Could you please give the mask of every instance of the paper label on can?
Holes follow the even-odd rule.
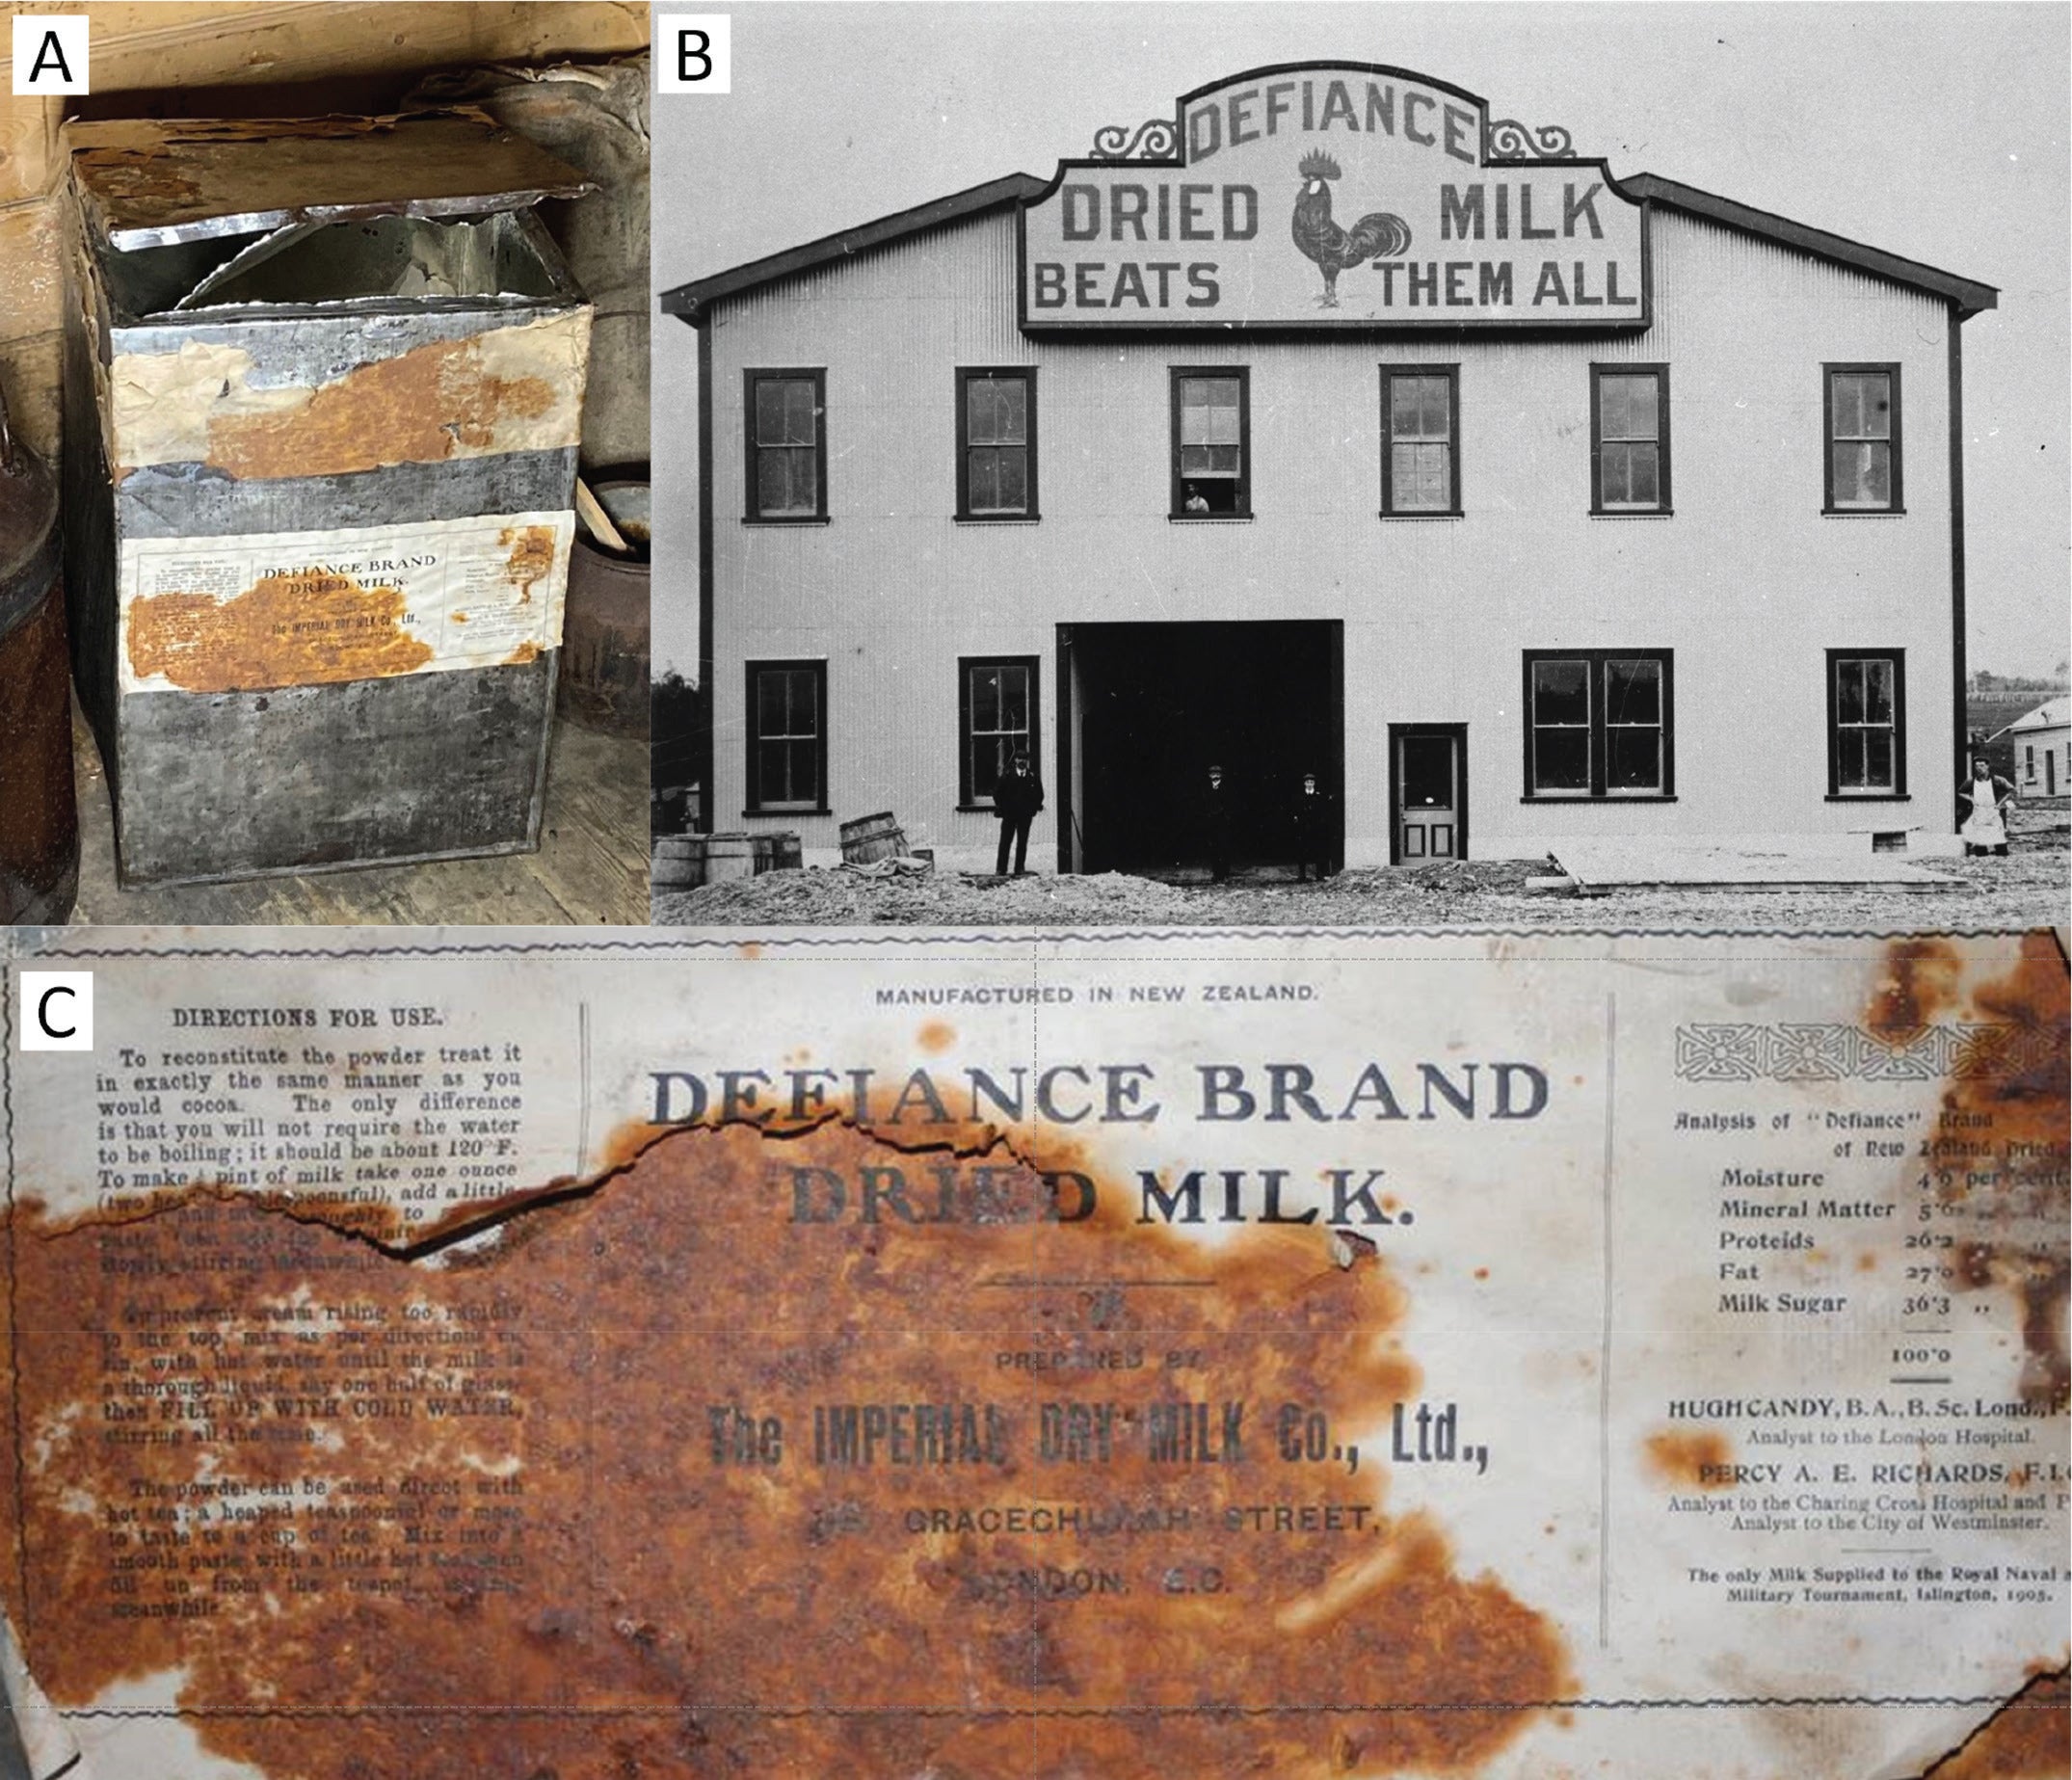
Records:
[[[484,516],[340,530],[123,541],[120,558],[119,674],[121,691],[180,690],[197,693],[247,691],[527,662],[559,645],[574,522],[571,511]]]

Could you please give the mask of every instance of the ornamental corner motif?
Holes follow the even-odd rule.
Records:
[[[1159,160],[1171,158],[1177,151],[1179,144],[1178,128],[1170,119],[1151,119],[1138,126],[1132,135],[1126,125],[1108,125],[1097,130],[1091,158],[1103,161]]]
[[[1484,134],[1484,163],[1515,162],[1540,159],[1576,160],[1572,135],[1566,128],[1558,125],[1546,125],[1535,130],[1515,120],[1488,120]]]

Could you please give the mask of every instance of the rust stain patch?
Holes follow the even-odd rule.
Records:
[[[209,421],[207,462],[241,479],[350,473],[405,462],[429,463],[493,448],[498,427],[506,418],[536,420],[552,411],[556,395],[550,384],[536,375],[506,379],[485,373],[474,339],[434,341],[388,359],[366,364],[309,393],[306,404],[268,413],[227,415]]]
[[[1274,1448],[1274,1414],[1298,1403],[1348,1437],[1382,1426],[1421,1381],[1398,1342],[1409,1301],[1384,1258],[1333,1267],[1319,1230],[1252,1226],[1212,1249],[1130,1221],[1125,1188],[1075,1145],[1047,1143],[1033,1165],[996,1143],[960,1153],[961,1130],[910,1149],[834,1123],[780,1142],[736,1125],[651,1144],[606,1192],[534,1209],[492,1264],[411,1268],[336,1231],[206,1198],[135,1223],[18,1245],[17,1299],[33,1667],[61,1705],[83,1705],[120,1680],[183,1669],[180,1702],[208,1749],[285,1780],[426,1771],[428,1713],[465,1698],[470,1712],[436,1723],[439,1772],[913,1775],[1471,1773],[1577,1688],[1557,1630],[1491,1574],[1464,1577],[1438,1523],[1387,1512],[1387,1466],[1289,1465]],[[899,1459],[881,1421],[871,1461],[831,1459],[816,1411],[940,1407],[939,1447]],[[1207,1404],[1207,1447],[1182,1463],[1124,1426],[1122,1411],[1191,1425]],[[941,1219],[854,1216],[865,1180],[892,1188]],[[820,1208],[841,1184],[849,1214],[794,1221],[801,1172]],[[313,1737],[295,1712],[394,1708]],[[1064,1502],[1089,1517],[1069,1533],[1024,1511]],[[540,1714],[556,1701],[613,1708],[609,1722]],[[1183,1276],[1203,1289],[1143,1289]]]
[[[509,551],[505,571],[511,583],[520,589],[518,604],[530,603],[534,587],[552,572],[556,559],[556,534],[552,528],[538,525],[504,529],[498,543]]]
[[[2039,1413],[2061,1414],[2072,1401],[2072,1363],[2067,1354],[2068,1251],[2065,1232],[2072,1213],[2067,1169],[2072,1157],[2072,1091],[2068,1091],[2067,1017],[2072,1013],[2065,956],[2049,931],[2024,935],[2016,962],[2006,975],[1979,985],[1963,999],[1962,1014],[1995,1032],[1985,1067],[1958,1073],[1944,1087],[1938,1136],[1962,1147],[1938,1173],[1935,1195],[1949,1210],[1938,1226],[1957,1239],[1952,1252],[1952,1287],[1958,1291],[2004,1290],[2018,1307],[2025,1355],[2016,1388],[2024,1401]],[[1920,1176],[1918,1164],[1905,1178],[1909,1187]],[[1952,1005],[1939,989],[1936,1006]]]
[[[948,1050],[956,1041],[956,1032],[949,1023],[940,1021],[929,1021],[921,1026],[916,1035],[916,1044],[923,1052],[938,1056]]]
[[[2036,1676],[1955,1750],[1927,1768],[1922,1780],[2061,1780],[2072,1771],[2072,1709],[2068,1709],[2068,1671],[2062,1667]]]
[[[505,660],[505,665],[522,665],[537,660],[541,652],[539,645],[535,641],[528,640],[519,644]]]
[[[315,568],[296,573],[268,575],[226,600],[206,594],[172,592],[139,597],[127,606],[127,649],[132,672],[141,679],[162,675],[175,686],[191,692],[221,692],[322,683],[409,674],[433,659],[433,648],[400,627],[407,604],[401,590]]]
[[[1649,1436],[1642,1445],[1651,1474],[1667,1487],[1719,1490],[1733,1487],[1733,1449],[1726,1436],[1716,1429],[1686,1431],[1667,1430]]]
[[[1898,941],[1888,947],[1888,974],[1878,986],[1866,1016],[1866,1023],[1875,1036],[1888,1041],[1910,1037],[1941,1013],[1955,1007],[1963,965],[1962,954],[1952,943],[1937,938]]]

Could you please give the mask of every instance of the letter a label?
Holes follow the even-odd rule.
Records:
[[[13,92],[15,95],[83,94],[89,91],[89,18],[84,15],[16,15],[13,16],[12,47]]]

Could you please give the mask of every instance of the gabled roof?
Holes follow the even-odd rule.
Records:
[[[972,188],[671,289],[659,299],[662,309],[697,326],[712,304],[975,216],[1033,200],[1049,189],[1049,182],[1015,173]],[[1643,173],[1613,182],[1623,194],[1924,292],[1955,305],[1960,320],[1997,306],[1997,288],[1654,175]]]
[[[1941,297],[1958,306],[1960,320],[1997,306],[1997,288],[1652,174],[1640,173],[1617,181],[1620,190],[1628,195]]]
[[[1017,173],[970,189],[671,289],[659,298],[663,312],[680,316],[696,327],[713,303],[996,209],[1006,208],[1042,194],[1047,182]]]
[[[2046,703],[2017,719],[1988,739],[1997,740],[2002,736],[2055,728],[2063,728],[2072,722],[2072,697],[2060,696]]]

